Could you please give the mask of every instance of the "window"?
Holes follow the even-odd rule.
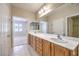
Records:
[[[22,32],[22,24],[19,24],[19,32]]]
[[[14,31],[17,32],[18,32],[18,24],[15,24],[14,27]]]
[[[15,24],[14,27],[14,31],[17,32],[22,32],[23,31],[22,26],[22,24]]]
[[[3,23],[2,26],[2,32],[8,32],[8,27],[7,29],[8,25],[9,24]]]

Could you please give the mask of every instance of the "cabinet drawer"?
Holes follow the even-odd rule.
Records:
[[[50,56],[50,42],[49,42],[45,40],[43,40],[43,56]]]
[[[42,56],[42,49],[38,48],[36,50],[38,54]]]

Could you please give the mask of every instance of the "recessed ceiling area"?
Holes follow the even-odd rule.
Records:
[[[34,13],[37,12],[44,3],[13,3],[12,6],[16,7],[21,8]]]

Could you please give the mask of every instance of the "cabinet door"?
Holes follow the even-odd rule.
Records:
[[[34,50],[35,48],[36,43],[35,45],[36,41],[36,40],[35,36],[32,36],[32,44]]]
[[[69,50],[65,48],[58,45],[54,44],[54,48],[55,56],[69,56]]]
[[[42,57],[42,39],[37,37],[36,40],[36,50],[39,56],[40,54]]]
[[[54,56],[54,45],[55,44],[51,43],[51,51],[50,49],[51,56]]]
[[[72,51],[70,51],[70,55],[73,56],[77,56],[79,52],[78,53],[78,48],[77,48]]]
[[[49,42],[45,40],[43,40],[43,56],[50,56],[50,42]]]
[[[30,34],[28,34],[28,43],[30,46]]]
[[[33,37],[34,36],[30,35],[31,47],[33,47]]]
[[[78,47],[78,57],[79,55],[79,45]]]
[[[30,46],[31,42],[31,36],[32,35],[28,34],[28,43]]]

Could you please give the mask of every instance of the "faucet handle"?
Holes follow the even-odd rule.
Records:
[[[57,34],[57,37],[60,37],[60,34]]]

